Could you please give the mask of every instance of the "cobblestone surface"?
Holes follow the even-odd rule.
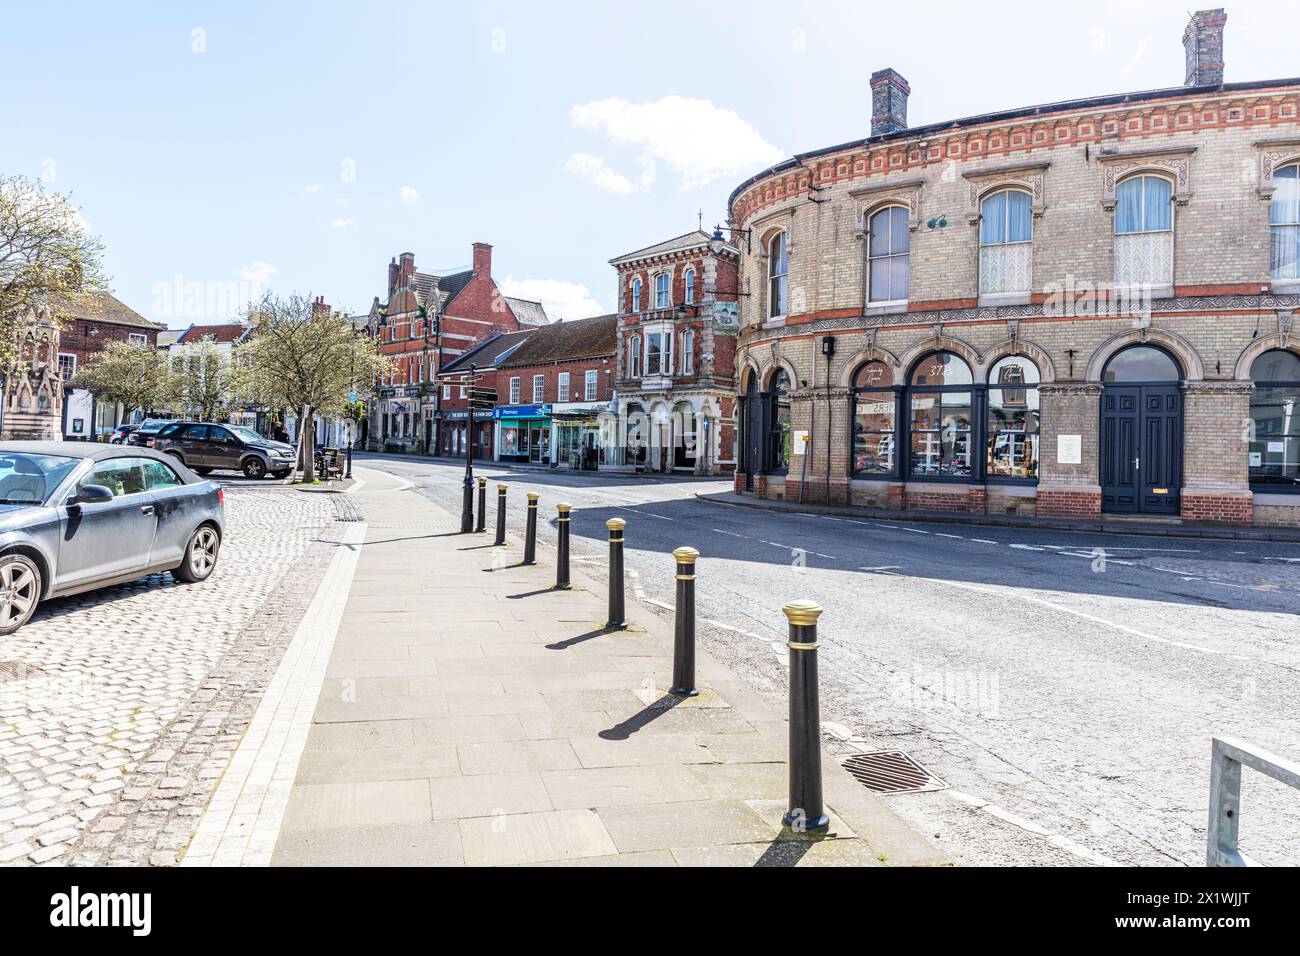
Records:
[[[49,863],[174,865],[244,729],[328,562],[337,511],[330,495],[239,488],[226,490],[227,533],[217,571],[202,585],[184,585],[157,574],[130,584],[47,604],[19,634],[0,640],[0,865]]]

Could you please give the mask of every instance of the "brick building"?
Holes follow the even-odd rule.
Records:
[[[623,460],[616,419],[609,410],[614,396],[616,315],[559,322],[534,330],[523,343],[497,364],[495,378],[500,404],[493,410],[497,460],[572,467],[590,470],[619,465]]]
[[[547,319],[540,303],[506,297],[492,276],[492,246],[475,242],[471,269],[442,277],[417,271],[413,253],[403,253],[388,265],[387,302],[375,298],[366,327],[378,343],[380,351],[394,360],[394,370],[381,382],[375,383],[375,397],[369,409],[368,447],[422,451],[440,446],[439,430],[457,427],[449,421],[445,425],[440,415],[440,391],[433,385],[441,366],[493,335],[546,324]]]
[[[462,456],[468,443],[469,397],[471,365],[480,379],[476,387],[503,393],[497,375],[498,365],[512,355],[535,330],[530,328],[518,331],[498,334],[445,364],[439,379],[442,427],[437,448],[439,454],[446,456]],[[495,429],[491,410],[475,410],[475,457],[482,459],[495,458]]]
[[[619,399],[621,444],[627,451],[622,467],[709,474],[734,471],[735,356],[738,325],[737,297],[739,252],[717,232],[713,237],[699,230],[610,260],[618,274],[618,354],[616,386]]]
[[[892,69],[871,76],[872,135],[855,142],[802,154],[752,177],[732,193],[729,212],[742,233],[740,367],[742,461],[735,488],[761,496],[904,509],[1094,517],[1109,514],[1264,525],[1300,526],[1300,331],[1294,320],[1300,291],[1300,79],[1223,83],[1223,10],[1197,12],[1183,35],[1188,67],[1183,87],[1029,107],[908,129],[908,83]]]

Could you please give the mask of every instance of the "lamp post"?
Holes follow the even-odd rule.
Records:
[[[470,533],[473,525],[473,475],[472,466],[474,454],[473,450],[474,430],[474,402],[470,400],[468,413],[467,440],[465,454],[466,461],[463,485],[462,533]],[[470,381],[476,380],[476,364],[470,364]]]

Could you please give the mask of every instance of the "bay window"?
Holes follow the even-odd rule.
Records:
[[[1122,181],[1116,189],[1114,257],[1116,286],[1172,287],[1174,246],[1173,217],[1173,182],[1167,178],[1157,175],[1138,175]]]
[[[650,331],[645,334],[646,342],[646,360],[645,373],[647,377],[669,373],[671,365],[669,352],[671,345],[671,340],[667,331]]]
[[[1004,189],[987,196],[980,206],[980,295],[1027,295],[1031,291],[1032,271],[1032,216],[1030,194],[1020,189]]]

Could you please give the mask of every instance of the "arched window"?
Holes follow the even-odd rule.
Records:
[[[1173,281],[1174,234],[1173,229],[1173,183],[1169,178],[1157,175],[1138,175],[1122,181],[1116,189],[1115,224],[1115,284],[1121,286],[1171,286]]]
[[[860,366],[854,377],[853,390],[854,424],[853,429],[852,466],[855,476],[876,478],[895,475],[897,466],[896,434],[897,396],[892,386],[893,375],[883,362],[873,361]]]
[[[671,293],[670,289],[671,281],[671,275],[666,272],[661,272],[654,277],[655,287],[655,309],[667,309],[671,304]]]
[[[768,318],[786,316],[788,306],[788,273],[789,269],[787,235],[783,230],[772,237],[768,245],[768,277],[769,281]]]
[[[1271,266],[1273,278],[1277,280],[1300,280],[1300,162],[1276,170],[1274,174],[1275,189],[1272,198],[1270,218],[1271,224]]]
[[[684,274],[684,300],[685,304],[694,304],[696,300],[695,291],[696,272],[694,268],[687,268]]]
[[[692,329],[686,329],[681,333],[680,356],[680,375],[694,375],[694,333]]]
[[[876,304],[902,302],[908,299],[909,285],[910,234],[907,209],[893,205],[873,214],[870,220],[868,256],[869,260],[869,301]]]
[[[1251,483],[1268,491],[1300,491],[1300,354],[1278,349],[1266,352],[1253,362],[1251,373],[1255,386],[1251,401],[1251,429],[1248,453],[1249,473]]]
[[[627,341],[628,367],[628,378],[641,378],[640,335],[630,337]]]
[[[972,372],[964,360],[950,352],[935,352],[920,359],[913,368],[908,391],[910,411],[910,446],[911,476],[918,478],[950,478],[969,479],[972,474]]]
[[[987,473],[989,477],[1033,480],[1038,478],[1040,406],[1037,386],[1040,380],[1039,370],[1031,360],[1019,356],[1009,356],[998,361],[990,370],[988,378],[987,409]]]
[[[783,472],[789,469],[791,454],[791,415],[790,394],[791,382],[787,373],[783,369],[777,371],[772,377],[768,392],[769,408],[769,428],[766,470],[770,472]]]
[[[980,235],[980,295],[1028,294],[1031,288],[1032,268],[1032,216],[1030,194],[1020,189],[1003,189],[985,197],[981,204]]]
[[[642,287],[641,279],[638,277],[633,279],[631,290],[631,312],[636,313],[641,311]]]
[[[1178,382],[1182,376],[1177,364],[1169,354],[1153,346],[1140,345],[1127,348],[1110,358],[1103,371],[1102,382],[1109,384],[1149,384]]]

